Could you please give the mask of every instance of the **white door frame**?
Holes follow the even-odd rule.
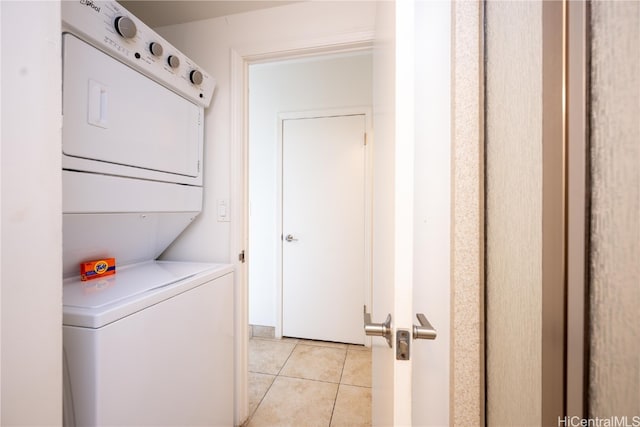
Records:
[[[266,45],[230,49],[230,137],[231,141],[230,154],[230,183],[231,205],[230,254],[235,267],[236,276],[235,289],[235,331],[236,337],[235,352],[236,356],[235,377],[235,419],[237,424],[242,424],[248,416],[248,288],[246,263],[241,262],[236,255],[248,249],[248,91],[248,68],[250,64],[323,54],[363,50],[372,48],[375,34],[373,31],[360,31],[310,39],[299,39]]]
[[[365,193],[364,197],[365,203],[365,230],[369,230],[365,234],[365,288],[363,292],[363,304],[371,308],[372,282],[372,197],[373,186],[372,169],[373,154],[372,121],[372,108],[367,106],[359,107],[287,112],[278,114],[278,129],[277,162],[276,168],[278,172],[276,185],[277,191],[277,202],[278,210],[276,214],[276,221],[278,225],[278,234],[283,235],[282,221],[283,213],[283,162],[283,120],[298,119],[305,119],[357,115],[365,115],[365,136],[366,140],[365,153]],[[283,255],[283,241],[282,238],[276,256],[276,281],[278,285],[276,295],[276,319],[275,336],[281,339],[283,327]],[[371,337],[365,337],[365,346],[370,347],[371,343]]]

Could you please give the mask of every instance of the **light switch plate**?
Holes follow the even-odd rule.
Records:
[[[230,222],[230,218],[229,199],[218,199],[216,204],[217,214],[217,218],[218,222]]]

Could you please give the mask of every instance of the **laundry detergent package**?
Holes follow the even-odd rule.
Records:
[[[103,259],[85,262],[81,263],[80,274],[81,272],[81,280],[84,281],[98,278],[115,274],[116,270],[115,258],[106,258]]]

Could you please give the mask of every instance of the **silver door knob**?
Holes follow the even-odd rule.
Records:
[[[413,339],[427,339],[432,340],[436,339],[437,333],[435,329],[430,323],[424,314],[420,313],[417,313],[417,318],[420,324],[420,326],[413,325]]]
[[[367,313],[365,304],[363,312],[364,316],[364,326],[365,334],[369,336],[381,336],[385,338],[390,348],[392,348],[391,337],[392,339],[391,319],[392,319],[390,314],[388,314],[385,323],[372,323],[370,313]]]
[[[297,241],[299,240],[292,235],[293,234],[288,234],[285,238],[285,240],[288,242]]]

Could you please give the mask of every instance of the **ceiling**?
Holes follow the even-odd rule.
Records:
[[[228,15],[289,4],[296,2],[282,0],[272,1],[218,0],[118,0],[123,6],[149,26],[154,27],[176,24]]]

